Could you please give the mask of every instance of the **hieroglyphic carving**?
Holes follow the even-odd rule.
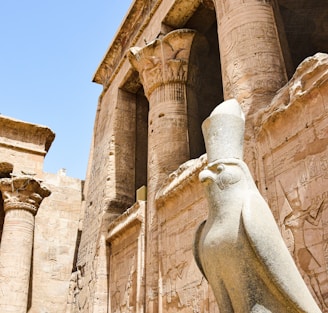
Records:
[[[215,1],[218,17],[218,25],[219,43],[221,58],[223,84],[225,99],[236,98],[243,106],[245,110],[245,114],[252,113],[258,108],[262,106],[273,97],[273,95],[287,80],[284,56],[281,49],[273,7],[273,3],[259,1],[223,0],[225,1]],[[256,97],[261,97],[252,103]]]
[[[145,202],[140,201],[136,203],[117,219],[110,224],[107,239],[110,244],[110,253],[109,262],[110,266],[109,273],[109,284],[110,310],[115,313],[126,312],[134,312],[139,313],[143,312],[144,302],[143,293],[144,281],[144,218]]]
[[[192,153],[197,154],[202,145],[201,141],[198,108],[196,96],[192,97],[195,93],[198,69],[198,58],[207,52],[208,46],[205,37],[193,30],[187,29],[179,29],[151,42],[142,48],[131,48],[129,57],[131,64],[138,72],[145,91],[145,94],[149,101],[148,155],[147,209],[147,231],[148,244],[146,260],[148,261],[147,267],[146,284],[147,288],[146,295],[146,307],[158,307],[158,274],[159,264],[157,243],[158,239],[158,228],[155,198],[156,192],[168,174],[177,169],[180,164],[190,159]]]
[[[124,252],[120,253],[115,249],[115,253],[116,254],[112,255],[111,262],[112,266],[110,276],[110,294],[113,300],[112,303],[111,308],[113,312],[136,312],[137,308],[136,309],[137,303],[136,304],[137,294],[137,270],[136,272],[137,264],[136,262],[137,258],[136,254],[137,252],[137,242],[132,243],[126,248],[125,246]],[[124,275],[127,271],[129,275]]]
[[[328,193],[327,186],[328,178],[327,121],[328,117],[325,109],[325,96],[327,89],[327,55],[319,53],[307,59],[299,66],[290,82],[280,91],[262,116],[260,130],[265,130],[259,138],[260,143],[258,147],[262,154],[264,181],[263,188],[285,240],[302,276],[316,301],[324,313],[328,312],[328,277],[327,273],[328,263]]]
[[[161,191],[158,201],[160,209],[158,209],[160,230],[159,242],[160,276],[160,287],[159,294],[161,298],[161,310],[174,312],[178,310],[181,312],[203,312],[207,310],[208,300],[208,286],[204,278],[202,278],[192,257],[192,240],[195,229],[206,213],[204,208],[204,204],[193,202],[191,206],[187,199],[192,199],[191,194],[195,192],[192,187],[196,185],[196,181],[202,163],[194,160],[185,163],[170,177]],[[180,195],[183,199],[178,199]],[[180,210],[175,210],[177,206]]]
[[[284,197],[281,197],[275,208],[279,211],[275,214],[281,222],[282,232],[283,236],[308,287],[320,306],[323,312],[328,312],[328,277],[327,273],[328,259],[328,251],[327,246],[328,234],[327,230],[328,222],[328,191],[324,189],[327,184],[326,152],[313,156],[309,156],[295,164],[287,160],[282,164],[280,174],[275,178],[279,183],[277,190],[283,193]],[[273,194],[268,197],[272,201],[277,195]],[[282,158],[286,159],[286,155]],[[294,183],[290,180],[293,179]]]

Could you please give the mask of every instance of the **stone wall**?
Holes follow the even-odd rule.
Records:
[[[195,262],[192,250],[195,233],[199,226],[207,218],[207,201],[204,194],[203,189],[198,179],[198,175],[200,171],[206,164],[206,157],[204,156],[198,159],[191,160],[181,165],[177,171],[173,172],[163,185],[157,196],[157,209],[159,229],[159,241],[158,245],[159,255],[159,310],[166,312],[218,312],[210,289],[205,278],[201,274]]]
[[[327,240],[328,236],[328,190],[327,186],[328,170],[328,54],[316,54],[301,63],[290,82],[278,92],[268,108],[259,115],[257,134],[257,149],[259,157],[259,177],[259,188],[267,199],[286,242],[303,277],[314,297],[324,312],[328,312],[328,276],[327,272],[328,260]]]
[[[44,200],[36,216],[35,223],[34,244],[33,259],[31,277],[30,302],[28,312],[33,313],[45,312],[52,313],[65,313],[68,300],[69,283],[74,265],[75,250],[78,237],[79,221],[81,212],[82,190],[82,184],[81,180],[68,177],[59,172],[58,174],[43,173],[43,177],[44,183],[52,192],[50,196]]]
[[[46,312],[51,313],[66,312],[71,274],[76,262],[76,245],[78,241],[78,234],[82,200],[82,180],[66,177],[64,171],[60,170],[58,174],[48,174],[43,172],[43,161],[56,135],[47,127],[16,120],[8,117],[0,116],[0,150],[1,194],[0,209],[0,269],[0,289],[2,293],[0,300],[1,311],[12,312]]]

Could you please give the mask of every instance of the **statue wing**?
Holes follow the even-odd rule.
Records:
[[[194,240],[193,249],[193,253],[195,261],[203,276],[207,279],[203,269],[199,255],[199,243],[202,232],[203,229],[206,222],[206,220],[199,225],[196,231]]]
[[[242,213],[242,217],[247,237],[257,256],[265,268],[273,282],[284,295],[287,296],[297,309],[301,312],[306,312],[317,313],[321,312],[309,291],[300,274],[283,240],[275,220],[269,207],[258,191],[250,191],[245,193],[245,201]]]

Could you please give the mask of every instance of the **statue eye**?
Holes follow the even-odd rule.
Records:
[[[223,166],[222,164],[217,167],[217,172],[219,173],[223,172],[225,167],[224,168],[224,164]]]

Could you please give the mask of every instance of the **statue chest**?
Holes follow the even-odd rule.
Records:
[[[227,269],[238,265],[241,259],[247,254],[252,253],[244,231],[243,226],[239,218],[228,218],[210,223],[204,229],[201,240],[200,247],[200,255],[205,269],[210,266],[205,265],[210,264],[214,261],[223,272]]]

